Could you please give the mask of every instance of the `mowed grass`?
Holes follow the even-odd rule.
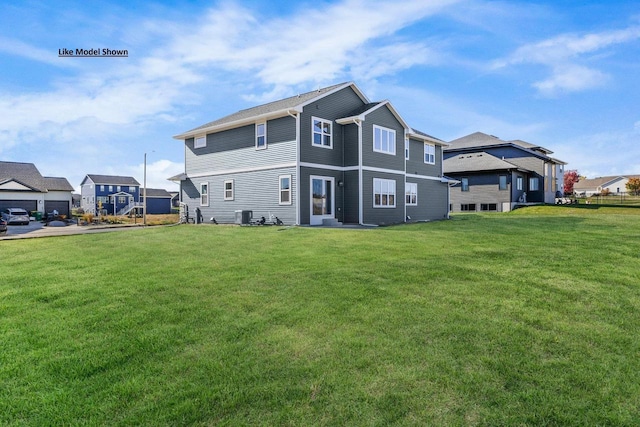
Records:
[[[639,425],[640,414],[640,210],[620,208],[587,209],[551,206],[518,210],[508,214],[459,215],[448,221],[363,230],[195,225],[142,229],[128,232],[0,242],[0,424],[15,425],[503,425]]]

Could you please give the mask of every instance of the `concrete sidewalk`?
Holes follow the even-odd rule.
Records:
[[[4,235],[0,235],[0,240],[9,240],[61,236],[67,235],[86,234],[107,232],[144,229],[145,227],[141,225],[105,225],[85,226],[71,225],[59,227],[49,226],[45,226],[41,223],[37,222],[33,222],[26,226],[9,226],[8,233]]]

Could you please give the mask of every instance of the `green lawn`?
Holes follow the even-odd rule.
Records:
[[[640,210],[629,208],[548,207],[521,209],[507,214],[471,214],[454,216],[450,221],[362,230],[186,225],[101,234],[0,242],[0,425],[380,425],[639,425],[640,410]]]

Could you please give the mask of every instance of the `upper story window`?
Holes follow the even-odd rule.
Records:
[[[109,188],[109,192],[113,192],[113,185],[109,185],[108,188]]]
[[[424,163],[429,164],[435,164],[435,145],[434,145],[426,143],[424,145]]]
[[[396,194],[396,181],[384,179],[374,178],[373,181],[373,185],[374,207],[395,208],[396,206],[395,198]]]
[[[405,141],[405,160],[409,160],[409,149],[410,143],[408,138],[406,138]]]
[[[415,206],[417,205],[417,183],[407,183],[404,185],[406,185],[405,189],[406,205]]]
[[[267,147],[266,130],[266,123],[259,123],[255,125],[256,133],[256,137],[255,148],[258,149],[266,149]]]
[[[225,181],[224,182],[224,199],[225,201],[234,200],[234,181],[232,180],[227,180]]]
[[[500,175],[499,178],[499,190],[507,190],[507,176],[505,175]]]
[[[105,186],[104,185],[100,185],[100,191],[104,191],[103,192],[105,191]]]
[[[396,139],[396,135],[395,130],[389,129],[374,125],[373,128],[374,138],[373,151],[388,154],[395,155],[396,151],[395,143]]]
[[[325,148],[332,148],[332,122],[320,118],[312,117],[312,145]]]
[[[461,191],[469,191],[469,183],[468,178],[464,177],[465,178],[461,178]]]
[[[196,137],[194,140],[194,148],[202,148],[206,147],[206,136],[199,136],[201,137]]]
[[[122,191],[121,190],[121,186],[119,185],[116,187],[118,192]]]

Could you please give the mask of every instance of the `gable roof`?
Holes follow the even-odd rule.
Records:
[[[94,184],[107,185],[121,185],[136,186],[140,186],[140,183],[132,177],[126,176],[100,175],[94,174],[87,174],[81,185],[89,178]]]
[[[173,197],[167,190],[163,189],[146,188],[146,196],[149,198],[171,198]]]
[[[443,173],[455,173],[474,172],[500,170],[521,170],[527,173],[527,171],[512,163],[481,151],[482,152],[466,153],[461,154],[445,159],[443,163]]]
[[[35,165],[31,163],[15,162],[10,162],[0,161],[0,183],[6,183],[13,181],[34,191],[39,192],[47,192],[48,190],[57,191],[73,191],[73,187],[69,183],[66,178],[43,177]]]
[[[252,123],[256,121],[285,116],[291,112],[301,112],[303,107],[308,104],[350,86],[365,103],[369,102],[365,95],[361,92],[353,82],[347,82],[334,85],[283,99],[242,110],[205,124],[175,136],[172,138],[181,140],[210,132],[222,130],[246,124]]]
[[[544,147],[520,140],[515,140],[505,141],[493,135],[485,134],[481,132],[476,132],[466,136],[450,141],[450,146],[444,150],[449,151],[462,150],[466,151],[479,148],[483,148],[503,146],[513,146],[524,150],[534,155],[559,164],[566,164],[566,162],[550,157],[553,152]]]

